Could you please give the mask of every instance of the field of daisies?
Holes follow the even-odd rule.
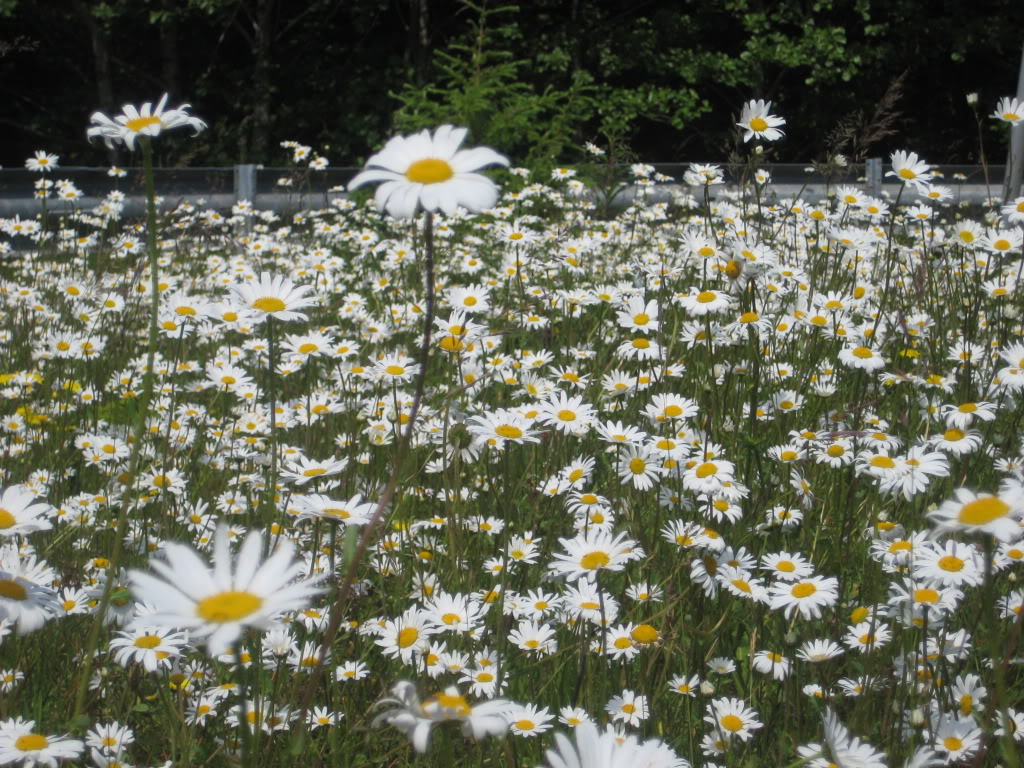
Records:
[[[666,199],[652,166],[624,169],[632,203],[608,215],[584,174],[568,167],[540,177],[449,125],[388,141],[332,206],[283,216],[245,204],[223,213],[184,203],[157,209],[152,183],[146,220],[128,220],[116,195],[95,210],[78,210],[55,156],[40,151],[26,166],[39,172],[40,216],[3,220],[0,268],[0,766],[400,766],[412,764],[568,768],[1019,766],[1024,733],[1021,564],[1024,560],[1024,326],[1021,287],[1024,198],[969,207],[952,204],[936,168],[904,150],[891,156],[891,194],[873,199],[847,173],[819,201],[776,194],[758,148],[783,134],[769,103],[748,102],[739,120],[749,159],[738,167],[692,166]],[[87,137],[131,150],[151,182],[152,146],[170,129],[205,130],[186,105],[169,109],[165,100],[93,118]],[[1005,99],[994,117],[1013,123],[1022,107]],[[311,149],[285,141],[298,161]]]

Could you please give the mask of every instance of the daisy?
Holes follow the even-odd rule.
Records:
[[[162,559],[150,559],[150,566],[157,575],[137,570],[129,572],[132,589],[138,598],[154,605],[158,612],[145,618],[146,623],[186,629],[195,637],[204,638],[210,656],[220,656],[239,638],[245,626],[268,630],[278,614],[302,609],[319,590],[315,585],[316,579],[299,578],[309,569],[300,561],[293,561],[293,544],[283,539],[275,552],[261,562],[262,534],[257,530],[251,531],[246,538],[234,563],[230,557],[227,526],[220,525],[213,539],[214,560],[212,569],[188,546],[174,542],[165,543]]]
[[[26,766],[47,766],[47,768],[57,768],[58,762],[77,759],[85,749],[83,742],[61,736],[47,736],[34,732],[35,721],[27,721],[17,718],[0,722],[0,765],[16,763]]]
[[[45,172],[56,169],[58,165],[59,156],[48,153],[43,150],[37,150],[33,157],[26,159],[25,164],[26,169],[30,171]]]
[[[635,735],[622,736],[612,729],[600,731],[594,723],[588,720],[575,725],[573,736],[574,741],[560,733],[555,734],[555,747],[546,751],[544,764],[539,768],[645,768],[684,768],[688,763],[677,756],[671,748],[656,739],[640,742]]]
[[[965,762],[980,748],[982,732],[976,724],[973,719],[960,719],[951,715],[947,715],[942,717],[935,731],[935,739],[932,745],[944,758],[946,763]]]
[[[983,580],[983,574],[980,556],[973,545],[947,539],[944,543],[929,542],[914,553],[913,566],[913,577],[928,580],[937,580],[944,586],[959,587],[963,585],[970,586],[980,586]]]
[[[761,560],[761,569],[772,573],[777,580],[784,581],[793,581],[808,577],[813,573],[813,566],[799,553],[780,552],[765,554]]]
[[[511,732],[516,735],[526,737],[533,737],[550,730],[552,717],[547,708],[539,709],[531,704],[526,705],[515,705],[504,713]]]
[[[893,153],[891,157],[893,170],[886,173],[885,176],[894,176],[903,181],[906,186],[913,186],[920,190],[935,176],[929,170],[929,166],[918,158],[916,153],[901,150]]]
[[[990,534],[1003,541],[1011,541],[1019,536],[1021,531],[1019,521],[1024,513],[1024,490],[1018,487],[1010,487],[995,495],[975,493],[965,488],[956,489],[955,498],[945,501],[938,510],[927,515],[936,523],[935,533],[940,534],[949,531]]]
[[[414,654],[423,654],[429,649],[429,637],[437,632],[436,626],[428,612],[412,607],[397,619],[387,621],[380,631],[376,644],[381,647],[385,656],[400,658],[403,663],[409,664],[413,662]]]
[[[0,553],[0,620],[16,625],[18,634],[26,634],[37,630],[51,619],[65,614],[56,592],[43,584],[53,583],[54,573],[43,563],[36,563],[34,557],[22,558],[16,549],[6,546]]]
[[[32,532],[48,530],[52,528],[52,524],[46,519],[52,508],[47,504],[34,504],[36,494],[30,492],[23,486],[16,485],[5,489],[0,497],[0,537],[6,538],[19,535],[23,536]]]
[[[163,131],[187,126],[193,130],[193,135],[197,135],[207,127],[203,121],[188,114],[189,104],[184,104],[174,109],[164,111],[169,94],[164,94],[154,109],[150,102],[143,103],[141,109],[129,104],[122,106],[122,114],[117,116],[112,120],[101,112],[95,112],[90,119],[93,125],[87,129],[87,138],[101,137],[108,148],[114,148],[117,143],[124,143],[130,151],[134,150],[135,139],[139,136],[156,137]]]
[[[775,609],[784,609],[785,616],[789,619],[798,609],[804,618],[820,618],[821,609],[835,604],[838,599],[838,579],[813,576],[796,582],[777,585],[769,588],[770,608]]]
[[[344,470],[348,463],[347,459],[336,460],[331,458],[324,461],[317,461],[308,459],[301,455],[298,460],[287,462],[281,472],[281,479],[288,482],[292,482],[298,487],[312,481],[317,481],[337,474]]]
[[[669,690],[678,694],[687,696],[694,698],[700,685],[700,680],[699,676],[695,674],[688,678],[684,675],[677,675],[671,678],[668,682]]]
[[[656,300],[644,301],[643,297],[635,296],[629,299],[624,310],[617,311],[617,322],[619,327],[629,330],[634,330],[640,333],[656,333],[659,328],[658,314],[659,308]]]
[[[885,755],[876,751],[870,744],[850,735],[848,730],[831,709],[826,709],[824,716],[825,744],[827,749],[820,744],[810,744],[798,747],[798,754],[813,768],[828,768],[832,766],[839,768],[886,768]]]
[[[411,218],[419,207],[430,212],[441,210],[448,215],[454,214],[460,205],[476,213],[493,206],[498,196],[498,190],[494,183],[476,171],[491,165],[509,165],[508,160],[491,149],[483,147],[466,150],[459,149],[469,129],[442,125],[432,135],[426,130],[409,137],[392,137],[382,150],[369,158],[367,168],[349,183],[348,189],[353,190],[367,183],[384,182],[378,187],[375,198],[377,208],[399,218]]]
[[[169,669],[187,644],[187,633],[174,633],[166,628],[140,626],[133,630],[118,633],[108,644],[111,649],[116,649],[114,656],[115,662],[126,667],[133,663],[141,663],[147,672],[154,672],[161,667]]]
[[[751,100],[744,105],[738,126],[744,129],[744,143],[755,137],[769,141],[775,141],[783,136],[783,132],[778,127],[786,124],[784,119],[770,114],[771,102],[762,100]]]
[[[618,459],[616,470],[623,484],[630,482],[640,491],[645,491],[653,488],[657,481],[665,472],[655,450],[648,446],[642,445],[627,445],[621,452]]]
[[[839,352],[840,361],[849,368],[864,370],[868,372],[873,372],[885,367],[886,361],[869,347],[861,345],[853,347],[846,347]]]
[[[829,640],[812,640],[803,643],[797,652],[797,656],[803,660],[812,663],[820,663],[842,655],[844,652],[840,646],[834,642]]]
[[[482,415],[471,417],[466,424],[467,430],[481,441],[499,448],[503,446],[506,441],[517,443],[532,442],[539,443],[541,431],[529,429],[535,419],[529,419],[517,412],[509,409],[496,409],[495,411]]]
[[[537,417],[538,422],[553,426],[559,431],[567,434],[582,435],[588,432],[596,417],[596,413],[593,406],[583,402],[583,398],[579,396],[568,397],[563,391],[558,391],[554,396],[540,407]]]
[[[635,694],[632,690],[624,690],[622,694],[614,697],[609,701],[605,708],[614,722],[623,722],[630,726],[639,727],[641,722],[649,716],[647,697]]]
[[[592,529],[571,539],[558,539],[566,553],[556,553],[550,566],[551,572],[560,575],[565,575],[570,582],[585,577],[592,582],[599,570],[621,571],[626,563],[638,557],[637,542],[628,538],[624,532],[614,536],[608,532]]]
[[[306,315],[296,310],[317,304],[317,298],[307,296],[313,289],[307,285],[297,285],[287,278],[262,272],[257,279],[241,284],[234,284],[229,287],[234,299],[245,308],[255,311],[257,320],[272,317],[282,321],[305,320]]]
[[[1007,122],[1014,126],[1024,120],[1024,103],[1013,97],[1002,97],[991,116],[992,118]]]
[[[362,496],[357,493],[346,501],[338,501],[321,494],[313,494],[293,497],[293,501],[301,511],[300,515],[307,517],[321,518],[328,521],[343,522],[347,525],[364,525],[370,520],[377,506],[376,502],[364,502]]]
[[[754,656],[751,663],[754,670],[766,675],[771,674],[775,680],[783,680],[789,675],[791,668],[792,662],[780,654],[770,651],[758,651]]]
[[[756,712],[746,706],[744,700],[733,698],[720,698],[711,700],[707,707],[707,714],[703,719],[728,739],[737,738],[745,742],[753,736],[753,731],[762,727],[762,723],[758,721]]]

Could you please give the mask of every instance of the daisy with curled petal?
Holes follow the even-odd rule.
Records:
[[[23,535],[38,531],[48,530],[53,526],[45,517],[52,510],[48,504],[33,504],[36,494],[30,492],[23,486],[16,485],[5,489],[0,497],[0,537],[9,537],[17,535]]]
[[[811,744],[798,747],[798,754],[807,761],[810,768],[886,768],[885,755],[875,751],[871,745],[855,737],[851,737],[848,730],[831,709],[827,709],[824,715],[825,745]]]
[[[307,296],[313,289],[307,285],[297,285],[287,278],[262,272],[257,279],[243,284],[233,284],[229,288],[235,299],[247,309],[254,311],[254,319],[258,322],[270,316],[282,321],[305,320],[307,315],[296,311],[318,303],[316,297]]]
[[[134,150],[134,141],[137,136],[156,137],[163,131],[181,127],[190,127],[196,136],[207,127],[203,121],[188,114],[189,104],[184,104],[174,109],[164,111],[169,94],[164,94],[154,109],[149,101],[144,103],[140,109],[128,103],[122,107],[122,114],[117,116],[112,120],[101,112],[95,112],[90,118],[93,125],[87,129],[87,136],[90,140],[96,136],[103,139],[108,148],[112,148],[118,143],[124,143],[129,150]]]
[[[755,137],[769,141],[775,141],[784,135],[778,127],[786,124],[784,119],[770,114],[771,106],[771,101],[757,100],[751,100],[745,104],[742,110],[740,121],[737,125],[745,130],[744,137],[744,143]]]
[[[376,207],[398,218],[411,218],[419,208],[431,212],[440,210],[452,216],[460,205],[476,213],[493,206],[498,196],[498,188],[489,178],[475,172],[492,165],[509,165],[508,159],[489,148],[459,149],[469,129],[442,124],[433,134],[426,130],[412,136],[391,138],[381,151],[370,157],[365,170],[352,179],[348,188],[353,190],[367,183],[384,182],[378,187],[375,197]]]
[[[1024,514],[1024,488],[1017,486],[1009,486],[996,495],[975,493],[965,488],[955,490],[955,499],[947,500],[934,512],[927,516],[936,523],[935,535],[949,531],[990,534],[1003,541],[1011,541],[1021,535],[1020,519]]]
[[[129,575],[132,589],[138,598],[153,604],[158,612],[145,618],[145,624],[188,629],[192,637],[204,638],[208,653],[215,657],[224,653],[239,638],[244,628],[270,629],[277,614],[304,609],[311,597],[321,591],[316,585],[317,578],[300,578],[308,571],[304,562],[293,560],[293,544],[285,539],[267,559],[262,559],[262,533],[257,530],[250,531],[233,563],[230,555],[227,526],[220,525],[214,537],[214,561],[211,569],[190,546],[168,541],[163,550],[163,559],[151,559],[150,565],[155,574],[134,569]]]

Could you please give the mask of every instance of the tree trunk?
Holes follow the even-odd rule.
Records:
[[[97,95],[98,107],[103,111],[110,113],[115,109],[113,88],[107,32],[93,15],[89,8],[83,0],[75,0],[74,5],[75,10],[87,28],[93,53],[94,63],[94,71],[97,87]],[[118,150],[112,149],[107,153],[111,165],[117,165]]]
[[[171,101],[183,99],[179,82],[178,26],[177,19],[169,2],[163,3],[171,12],[164,22],[160,24],[161,76],[164,88],[171,96]]]
[[[273,33],[271,28],[275,0],[259,0],[253,31],[254,44],[253,49],[254,57],[253,78],[254,96],[252,116],[252,139],[251,146],[252,158],[242,158],[249,161],[262,162],[266,160],[269,142],[271,103],[273,99],[273,84],[271,79],[272,63],[272,47]]]

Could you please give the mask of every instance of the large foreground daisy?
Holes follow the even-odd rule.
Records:
[[[669,746],[656,739],[641,742],[636,735],[621,736],[612,729],[601,731],[591,722],[580,722],[573,730],[575,743],[561,733],[555,734],[555,747],[546,751],[543,768],[636,768],[640,766],[647,768],[681,768],[689,764],[677,755]]]
[[[254,312],[256,319],[272,317],[285,321],[306,319],[306,315],[296,310],[317,304],[317,298],[308,296],[312,289],[309,285],[297,285],[287,278],[263,273],[255,281],[228,286],[237,301],[247,309]]]
[[[383,182],[375,194],[376,207],[400,218],[411,218],[419,207],[432,212],[439,209],[450,216],[460,205],[475,213],[495,205],[499,190],[489,178],[475,172],[492,165],[509,165],[508,159],[487,147],[459,150],[468,129],[442,124],[432,135],[426,130],[412,136],[392,138],[381,151],[369,158],[366,169],[349,182],[351,191],[367,183]]]
[[[268,629],[277,614],[305,609],[311,596],[319,592],[314,579],[299,579],[307,570],[306,566],[292,558],[293,546],[285,540],[270,557],[261,562],[261,533],[253,530],[246,538],[235,562],[231,563],[227,527],[220,526],[214,538],[214,564],[211,569],[189,546],[171,542],[163,550],[165,559],[151,559],[151,567],[161,578],[145,572],[135,570],[130,573],[132,588],[137,598],[156,607],[156,613],[145,617],[145,624],[169,626],[189,630],[193,638],[206,638],[207,652],[212,656],[222,655],[240,635],[244,627]]]

